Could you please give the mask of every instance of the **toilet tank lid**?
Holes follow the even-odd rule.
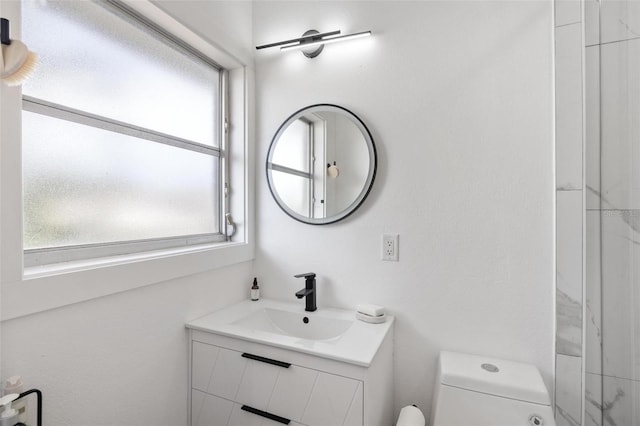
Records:
[[[546,405],[550,405],[549,396],[538,369],[533,365],[494,358],[443,351],[440,355],[439,362],[440,370],[440,380],[442,384],[522,401]]]

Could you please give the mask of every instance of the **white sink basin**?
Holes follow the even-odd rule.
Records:
[[[324,340],[336,338],[344,334],[353,324],[355,319],[350,320],[312,315],[306,313],[293,312],[280,309],[266,308],[251,313],[245,317],[233,322],[233,324],[245,327],[272,333],[281,334],[312,340]]]
[[[187,323],[188,328],[311,354],[367,367],[371,364],[377,351],[394,321],[394,316],[387,316],[387,322],[380,324],[370,324],[355,319],[355,311],[320,307],[314,312],[306,312],[301,301],[290,302],[262,299],[258,301],[247,300]]]

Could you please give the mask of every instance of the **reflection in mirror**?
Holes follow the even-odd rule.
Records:
[[[312,224],[322,224],[333,223],[346,217],[359,207],[369,192],[375,176],[377,160],[373,140],[367,128],[359,118],[344,108],[333,105],[324,104],[307,107],[293,114],[281,125],[270,146],[267,162],[267,176],[270,189],[276,201],[285,212],[296,220]]]

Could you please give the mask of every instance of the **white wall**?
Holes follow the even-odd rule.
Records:
[[[372,29],[373,38],[327,47],[319,57],[309,61],[299,53],[257,52],[257,102],[258,250],[256,266],[264,296],[290,298],[303,284],[292,277],[295,273],[313,271],[319,273],[319,305],[352,307],[363,300],[386,305],[398,320],[396,328],[396,409],[413,401],[428,411],[437,351],[447,349],[494,355],[536,363],[551,388],[553,347],[553,205],[551,66],[551,4],[547,2],[259,2],[253,4],[253,43],[260,44],[301,34],[308,29],[354,31]],[[27,384],[44,390],[47,425],[180,425],[186,422],[187,361],[185,321],[246,297],[254,265],[245,263],[8,321],[2,323],[2,375],[22,374]],[[379,169],[374,189],[359,212],[340,223],[322,227],[303,225],[289,218],[275,205],[262,178],[267,147],[279,124],[299,107],[318,102],[338,103],[356,112],[369,126],[379,149]],[[162,7],[211,41],[231,37],[240,58],[249,56],[251,5],[246,2],[179,2],[162,2]],[[380,262],[380,233],[400,233],[400,263]],[[208,25],[205,16],[215,16],[220,25]]]
[[[292,275],[312,271],[318,274],[318,306],[352,306],[365,301],[384,305],[397,317],[395,351],[396,409],[414,402],[429,412],[437,353],[444,349],[491,355],[533,363],[541,369],[548,388],[552,389],[554,316],[552,82],[552,5],[550,1],[298,2],[259,1],[254,4],[254,44],[261,44],[294,37],[311,28],[323,31],[339,29],[346,33],[371,29],[374,37],[327,46],[319,57],[309,60],[298,52],[260,51],[256,55],[258,177],[264,176],[263,163],[271,137],[291,112],[313,103],[336,103],[351,109],[369,125],[378,149],[379,167],[374,189],[360,210],[343,222],[326,226],[303,225],[287,217],[275,204],[263,179],[257,185],[258,248],[256,266],[264,296],[294,300],[293,293],[304,285]],[[380,261],[382,233],[400,233],[399,263]]]
[[[198,34],[235,57],[241,62],[247,65],[251,65],[253,61],[252,30],[252,10],[253,6],[251,1],[223,0],[208,1],[194,0],[150,0],[156,5]]]
[[[170,426],[187,425],[187,408],[188,352],[186,322],[247,297],[251,276],[252,262],[246,262],[228,268],[145,287],[9,321],[2,322],[2,369],[4,377],[20,374],[28,387],[38,387],[44,394],[44,418],[46,426],[89,426],[108,425],[131,426]]]
[[[20,373],[28,387],[37,387],[45,393],[44,417],[46,426],[89,426],[108,425],[131,426],[168,426],[185,425],[187,420],[188,349],[185,322],[247,297],[252,276],[253,262],[249,261],[136,289],[2,322],[2,379]],[[208,40],[225,46],[226,51],[248,66],[247,73],[251,81],[251,2],[160,2],[161,7]],[[204,26],[202,16],[213,16],[227,25]],[[1,212],[16,210],[15,206],[3,206]],[[0,262],[6,265],[6,252]],[[254,82],[248,81],[250,91]]]

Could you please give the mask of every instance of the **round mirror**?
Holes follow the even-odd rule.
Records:
[[[275,200],[285,213],[298,221],[316,225],[333,223],[347,217],[360,206],[370,191],[376,174],[377,160],[375,145],[370,133],[364,123],[354,114],[345,108],[328,104],[319,104],[304,108],[294,113],[280,126],[272,141],[268,152],[266,169],[269,188]]]

